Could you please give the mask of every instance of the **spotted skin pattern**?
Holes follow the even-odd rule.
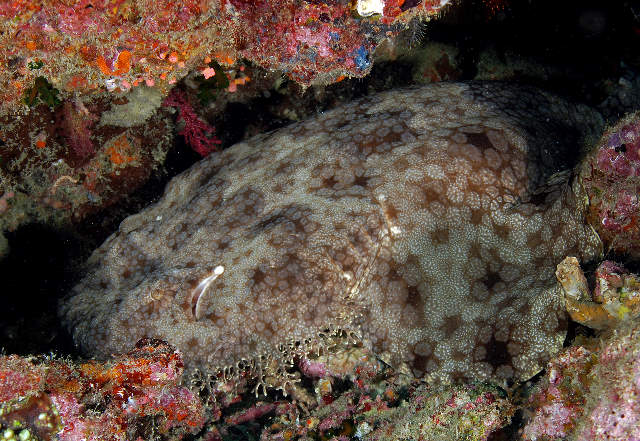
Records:
[[[161,201],[124,220],[119,229],[89,258],[89,271],[60,310],[81,349],[100,358],[129,348],[142,336],[164,338],[183,352],[187,368],[215,369],[266,356],[279,360],[282,345],[313,339],[329,326],[349,330],[392,365],[408,367],[416,376],[430,375],[443,378],[499,379],[531,377],[561,347],[566,329],[562,298],[555,282],[554,268],[568,254],[585,261],[599,254],[600,240],[583,222],[579,187],[568,183],[569,173],[585,135],[595,136],[602,125],[598,114],[531,88],[492,83],[433,85],[372,95],[300,123],[246,141],[203,160],[171,181]]]

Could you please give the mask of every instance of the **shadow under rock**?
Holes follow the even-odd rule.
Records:
[[[57,316],[57,302],[70,288],[75,281],[76,270],[89,252],[86,244],[71,232],[57,229],[41,224],[28,224],[13,232],[6,233],[11,252],[0,263],[0,280],[2,280],[2,312],[0,316],[0,347],[8,354],[28,355],[40,353],[73,354],[73,342],[62,328]]]

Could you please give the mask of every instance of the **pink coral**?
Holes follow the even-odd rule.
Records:
[[[611,441],[640,441],[640,325],[636,323],[635,327],[623,330],[609,341],[600,354],[599,363],[595,370],[596,384],[592,387],[587,408],[586,416],[577,433],[577,439],[582,439],[586,441],[606,440]]]
[[[606,246],[620,253],[627,253],[636,257],[640,256],[640,201],[638,197],[640,190],[640,112],[626,116],[607,130],[594,150],[584,161],[580,175],[580,180],[586,191],[588,199],[588,220],[601,237]]]
[[[588,373],[589,361],[592,355],[590,350],[581,346],[574,346],[564,351],[548,364],[546,376],[538,386],[538,392],[530,398],[530,403],[534,404],[535,410],[530,422],[525,428],[523,438],[532,441],[551,439],[555,440],[566,436],[574,428],[577,418],[583,414],[583,407],[586,400],[584,396],[585,390],[579,387],[581,383],[574,384],[570,379],[582,372]]]
[[[559,441],[564,439],[586,441],[640,441],[640,324],[634,323],[629,326],[618,329],[605,341],[601,350],[597,352],[598,342],[590,342],[585,346],[575,346],[568,349],[549,364],[547,376],[539,386],[539,390],[530,401],[535,404],[533,417],[524,430],[524,439],[532,441]]]

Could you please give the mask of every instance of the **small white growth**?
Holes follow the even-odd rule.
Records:
[[[117,79],[109,79],[105,80],[105,86],[108,91],[111,92],[115,90],[117,86]]]
[[[385,4],[383,0],[359,0],[357,3],[357,12],[360,16],[365,17],[370,16],[376,14],[382,14]]]
[[[358,425],[355,435],[355,437],[359,439],[363,439],[373,430],[371,426],[365,421]]]

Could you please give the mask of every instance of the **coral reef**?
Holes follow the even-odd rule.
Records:
[[[537,385],[536,390],[531,396],[529,404],[531,412],[530,420],[523,431],[523,439],[532,441],[553,440],[565,439],[573,431],[577,419],[583,415],[588,388],[585,382],[591,372],[596,356],[594,347],[588,346],[574,345],[557,356],[547,365],[546,374],[542,381]]]
[[[603,342],[583,340],[566,350],[548,365],[546,375],[531,399],[533,414],[523,433],[523,438],[528,441],[558,441],[562,440],[577,441],[628,441],[640,439],[640,326],[637,321],[626,323],[608,335]]]
[[[606,130],[599,143],[587,158],[581,168],[580,178],[588,196],[588,219],[603,241],[607,249],[620,253],[625,253],[634,258],[640,257],[640,201],[638,195],[640,191],[640,112],[628,115]]]
[[[231,65],[239,58],[245,58],[266,68],[282,70],[300,83],[330,83],[347,76],[365,76],[371,68],[370,54],[381,40],[394,36],[414,17],[428,18],[438,13],[449,0],[437,0],[373,2],[383,7],[371,8],[368,0],[349,1],[239,0],[217,0],[173,2],[114,0],[60,2],[53,0],[20,0],[3,2],[0,6],[0,114],[20,110],[20,102],[33,96],[32,91],[47,81],[63,95],[92,93],[103,90],[122,91],[144,84],[165,89],[194,69],[211,76],[213,67],[206,59],[216,59],[222,64]]]
[[[558,265],[557,274],[559,284],[565,293],[566,305],[571,318],[580,323],[601,331],[599,337],[589,338],[579,336],[573,344],[548,364],[545,377],[537,386],[529,401],[530,419],[523,432],[523,439],[529,441],[570,441],[633,440],[640,439],[640,384],[640,306],[640,283],[638,275],[630,273],[622,265],[609,261],[602,262],[595,271],[594,286],[591,293],[584,274],[575,258],[569,257]]]
[[[495,379],[530,378],[561,346],[566,330],[562,292],[555,283],[554,268],[567,253],[585,260],[597,255],[602,245],[590,227],[584,226],[578,185],[571,188],[557,171],[572,168],[563,149],[579,148],[582,134],[595,136],[602,122],[596,113],[535,89],[488,83],[434,85],[372,96],[279,131],[257,137],[204,159],[170,183],[160,202],[123,221],[119,229],[90,257],[88,274],[61,308],[61,314],[81,348],[102,358],[144,336],[161,336],[184,352],[186,366],[215,372],[220,368],[232,376],[255,376],[263,386],[286,387],[291,360],[320,348],[328,328],[352,334],[395,367],[405,364],[417,377]]]
[[[134,350],[102,364],[92,361],[76,364],[64,360],[27,358],[15,356],[0,356],[0,425],[5,439],[25,441],[32,439],[68,441],[110,441],[150,439],[167,439],[178,440],[188,433],[196,433],[205,423],[204,408],[198,398],[188,389],[179,385],[183,370],[182,355],[164,342],[146,339],[139,342]]]
[[[196,434],[198,440],[260,439],[264,440],[359,439],[381,440],[446,439],[487,440],[488,436],[507,425],[515,410],[503,391],[494,385],[477,383],[462,385],[427,385],[391,369],[361,345],[350,342],[348,336],[336,334],[332,338],[333,348],[299,360],[292,374],[298,378],[284,397],[271,395],[260,400],[247,390],[247,382],[210,377],[207,384],[191,382],[192,392],[178,385],[182,371],[180,354],[161,341],[143,340],[129,354],[112,357],[107,364],[12,356],[0,358],[0,432],[7,441],[54,440],[181,440],[187,433]],[[203,408],[198,397],[204,398],[209,404]]]
[[[364,439],[373,441],[392,440],[455,440],[486,441],[490,435],[509,423],[514,408],[499,389],[493,386],[478,384],[451,386],[429,386],[416,382],[401,387],[388,380],[369,383],[377,387],[369,390],[355,389],[350,390],[331,402],[321,404],[304,417],[289,408],[275,410],[276,416],[262,434],[261,439],[265,441],[328,439]]]
[[[5,116],[0,119],[0,136],[2,140],[2,157],[0,163],[0,231],[13,230],[26,223],[40,222],[58,226],[78,221],[116,203],[138,188],[163,162],[173,140],[173,123],[167,111],[160,111],[161,97],[158,91],[144,86],[118,100],[92,99],[84,101],[80,98],[62,102],[52,107],[40,103],[26,115],[16,118]]]

